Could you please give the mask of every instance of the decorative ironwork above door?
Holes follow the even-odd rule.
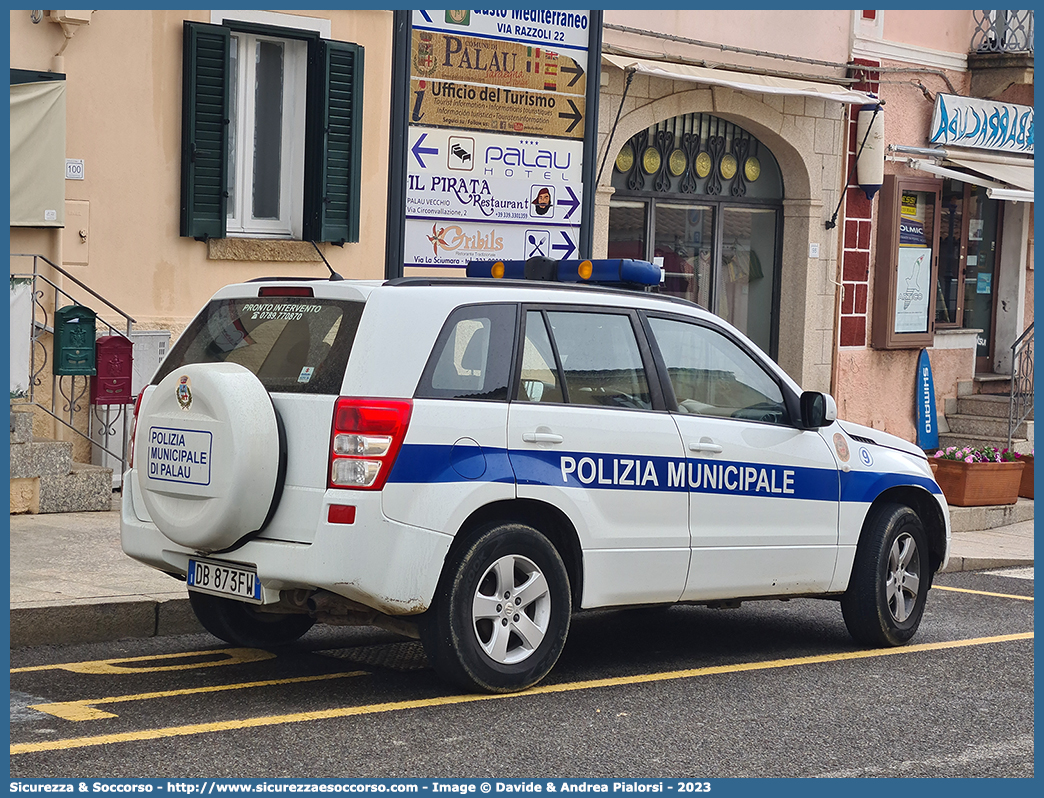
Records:
[[[615,161],[612,185],[621,192],[693,195],[727,198],[781,199],[783,194],[780,170],[770,150],[750,133],[732,122],[707,114],[686,114],[662,121],[634,135],[620,150]]]

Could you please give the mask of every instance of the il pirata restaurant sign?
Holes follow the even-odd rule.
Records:
[[[405,267],[464,267],[470,259],[522,259],[537,255],[566,258],[577,255],[583,204],[583,166],[590,16],[587,11],[507,10],[483,11],[413,11],[406,211]]]
[[[960,96],[940,94],[937,98],[931,125],[930,143],[1026,154],[1034,154],[1034,107]]]

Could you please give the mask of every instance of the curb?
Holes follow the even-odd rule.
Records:
[[[1033,567],[1034,563],[1033,559],[1021,558],[994,558],[972,557],[957,557],[951,556],[946,568],[938,573],[955,573],[969,571],[991,570],[999,568],[1016,567]]]
[[[127,638],[143,638],[200,633],[204,631],[195,617],[187,598],[165,600],[135,599],[120,601],[12,608],[10,612],[10,648],[107,642]]]
[[[187,598],[134,600],[12,608],[10,614],[10,649],[52,645],[70,645],[109,642],[129,638],[145,638],[203,633],[205,631],[196,618]],[[964,557],[951,557],[943,574],[1011,567],[1033,567],[1033,559]]]

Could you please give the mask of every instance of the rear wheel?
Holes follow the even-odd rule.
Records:
[[[857,642],[868,645],[897,646],[911,639],[919,626],[931,580],[927,541],[922,522],[912,508],[897,504],[886,504],[874,510],[858,548],[850,584],[841,602],[843,616],[849,632]]]
[[[251,604],[189,590],[190,604],[197,618],[207,631],[226,642],[241,646],[257,648],[277,647],[291,643],[306,633],[316,623],[309,616],[301,614],[283,614],[260,612]]]
[[[490,527],[469,543],[448,566],[434,604],[421,628],[424,647],[437,672],[444,678],[467,689],[501,693],[523,690],[538,682],[550,671],[564,648],[571,614],[571,599],[568,575],[558,550],[532,526],[510,523]]]

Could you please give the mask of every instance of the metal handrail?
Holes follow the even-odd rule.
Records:
[[[23,257],[33,257],[33,277],[38,274],[37,261],[42,260],[55,270],[97,299],[124,318],[128,324],[128,333],[135,320],[67,271],[52,262],[45,256],[33,254],[11,253],[10,258]],[[62,291],[63,295],[72,300],[70,295]],[[13,273],[13,277],[22,276]]]
[[[997,53],[1034,52],[1033,10],[973,10],[973,18],[976,24],[976,29],[973,33],[971,44],[971,53]]]
[[[55,282],[40,272],[39,261],[43,262],[122,318],[125,324],[125,332],[118,329],[103,318],[95,317],[111,333],[127,338],[131,335],[135,319],[68,272],[41,254],[11,253],[10,258],[33,258],[32,273],[11,272],[10,277],[32,279],[33,318],[30,343],[31,349],[29,382],[27,404],[39,409],[66,428],[119,461],[124,469],[126,465],[126,456],[121,443],[127,436],[129,416],[122,405],[113,419],[108,417],[108,407],[105,420],[95,412],[89,415],[87,434],[75,426],[75,413],[83,409],[80,403],[88,389],[89,381],[85,377],[83,387],[77,391],[76,378],[72,376],[68,394],[64,392],[63,378],[51,373],[51,399],[49,408],[37,401],[36,388],[42,384],[42,375],[47,364],[47,351],[40,339],[43,334],[53,332],[47,321],[58,309],[59,296],[76,304],[79,300]],[[109,437],[117,432],[115,425],[123,416],[123,437],[117,452],[108,448]],[[54,291],[53,309],[50,315],[44,304],[44,290],[39,287],[42,282]],[[101,425],[105,443],[97,442],[90,434],[91,427],[96,422]],[[61,413],[67,414],[67,421],[58,411],[58,396],[66,401]],[[37,353],[42,361],[37,368]]]
[[[1034,394],[1034,357],[1033,353],[1034,323],[1030,325],[1011,346],[1012,354],[1012,377],[1011,396],[1009,406],[1009,416],[1007,446],[1011,448],[1015,429],[1021,425],[1033,410]]]

